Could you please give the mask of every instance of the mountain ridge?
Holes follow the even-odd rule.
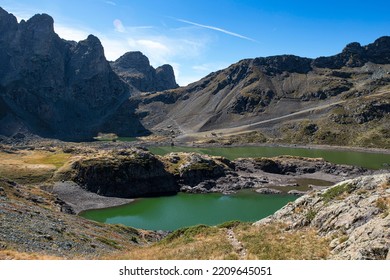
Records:
[[[150,65],[148,58],[140,52],[128,52],[112,63],[105,59],[104,50],[98,38],[92,35],[79,43],[61,39],[54,31],[52,18],[47,15],[35,15],[30,20],[18,22],[14,16],[1,9],[0,14],[0,109],[0,133],[9,136],[24,132],[65,140],[90,140],[99,133],[114,133],[120,136],[136,136],[154,134],[186,142],[230,144],[232,134],[257,132],[266,143],[305,143],[390,148],[388,133],[390,120],[390,36],[384,36],[365,46],[355,42],[347,45],[339,54],[314,59],[289,55],[283,55],[241,60],[224,69],[211,73],[200,80],[185,87],[177,87],[172,67],[164,65],[155,69]],[[241,142],[246,144],[244,135]]]
[[[340,133],[334,130],[328,119],[333,118],[338,125],[344,122],[343,126],[348,127],[347,122],[339,120],[349,118],[360,127],[362,133],[373,126],[369,119],[361,118],[361,115],[372,115],[387,129],[385,122],[389,117],[389,94],[382,94],[383,99],[378,97],[376,93],[389,91],[390,77],[389,55],[390,37],[385,36],[366,46],[362,47],[357,43],[348,44],[341,53],[333,56],[314,59],[304,58],[292,55],[284,55],[242,60],[224,69],[211,73],[202,79],[185,87],[149,95],[145,95],[139,108],[147,117],[142,121],[150,131],[164,133],[166,127],[175,128],[175,135],[192,141],[195,134],[197,140],[208,137],[212,141],[216,140],[211,134],[224,129],[242,127],[302,111],[313,109],[312,116],[306,112],[298,120],[310,122],[320,130],[323,124],[316,121],[325,122],[326,130],[313,141],[306,138],[307,143],[353,145],[367,145],[359,143],[355,144],[342,139],[334,143],[325,138],[327,133]],[[279,127],[263,125],[264,129],[255,128],[251,130],[244,128],[237,132],[259,131],[267,134],[271,142],[281,138],[283,142],[294,142],[287,138],[282,126],[292,124],[287,122],[280,122]],[[340,100],[348,100],[347,105],[336,110]],[[366,105],[363,98],[370,99],[366,108],[359,108]],[[160,104],[159,112],[153,104]],[[384,141],[385,147],[390,147],[390,143]],[[379,138],[386,139],[387,135],[380,135]],[[323,106],[333,102],[335,106]],[[317,106],[328,110],[316,110]],[[293,125],[301,126],[300,122]],[[345,134],[339,137],[346,138]],[[330,66],[333,68],[322,68]]]

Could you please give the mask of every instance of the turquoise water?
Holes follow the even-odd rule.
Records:
[[[174,196],[168,196],[152,198],[143,198],[129,204],[117,207],[86,211],[79,214],[88,219],[111,224],[121,224],[137,228],[153,230],[174,230],[180,228],[199,224],[214,225],[220,224],[227,221],[236,220],[249,222],[253,222],[272,214],[289,202],[295,200],[296,196],[286,195],[264,195],[251,191],[245,191],[230,195],[215,194],[194,194],[180,193]]]

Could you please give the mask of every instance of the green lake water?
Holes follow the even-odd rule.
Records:
[[[168,196],[152,198],[139,199],[132,203],[117,207],[103,209],[91,210],[83,212],[80,215],[88,219],[111,224],[121,224],[138,228],[154,230],[174,230],[179,228],[201,224],[212,225],[220,224],[227,221],[236,220],[253,222],[272,214],[290,201],[296,200],[296,197],[291,195],[266,195],[258,194],[252,191],[243,191],[236,194],[229,195],[215,194],[194,194],[180,193],[174,196]]]
[[[204,148],[182,147],[149,147],[148,149],[153,153],[159,155],[164,155],[171,152],[195,152],[217,156],[223,156],[231,160],[242,157],[271,157],[283,155],[288,155],[315,158],[323,158],[331,163],[353,165],[373,169],[389,168],[390,164],[390,154],[372,153],[351,151],[333,150],[326,150],[302,148],[272,147],[263,146],[259,147],[247,146],[249,147],[214,147]]]
[[[111,224],[122,224],[138,228],[154,230],[174,230],[180,228],[199,224],[216,225],[227,221],[236,220],[251,222],[256,221],[273,213],[291,201],[295,200],[296,196],[286,195],[263,195],[247,190],[232,195],[212,194],[190,194],[182,193],[172,196],[139,199],[132,203],[118,207],[85,211],[79,215],[88,219]],[[359,166],[371,169],[389,168],[390,162],[390,155],[386,154],[359,152],[279,147],[223,147],[213,148],[167,147],[148,147],[153,154],[163,155],[172,152],[194,152],[225,157],[232,160],[241,157],[270,157],[282,155],[288,155],[318,158],[322,158],[333,163]],[[307,184],[322,185],[329,185],[329,182],[321,181],[313,181],[307,182],[302,179],[297,179],[298,186],[293,189],[307,190]],[[284,192],[290,190],[283,187]]]

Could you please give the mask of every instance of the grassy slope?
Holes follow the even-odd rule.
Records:
[[[237,223],[232,225],[216,227],[199,226],[182,229],[174,232],[162,241],[148,247],[138,248],[130,252],[117,252],[116,254],[106,256],[106,258],[113,259],[204,259],[286,259],[323,259],[327,257],[329,253],[329,245],[327,240],[317,236],[315,231],[310,229],[291,232],[286,230],[284,224],[272,224],[260,227],[245,223]],[[228,228],[233,231],[236,239],[240,245],[240,249],[236,248],[235,244],[229,239],[228,232]]]

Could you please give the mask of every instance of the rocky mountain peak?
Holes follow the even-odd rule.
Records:
[[[150,70],[150,64],[149,60],[142,52],[138,51],[134,51],[132,52],[128,52],[123,55],[114,62],[114,65],[119,68],[125,69],[127,70],[136,69],[139,71],[146,71]]]
[[[111,71],[109,64],[106,60],[104,54],[104,50],[102,45],[100,41],[97,37],[93,35],[89,35],[85,40],[81,41],[74,47],[73,51],[74,53],[69,63],[71,67],[76,72],[74,78],[79,79],[82,77],[86,78],[91,77],[98,74]]]
[[[0,43],[4,37],[5,42],[6,41],[10,39],[9,38],[7,35],[14,33],[15,31],[18,27],[18,23],[16,17],[12,14],[9,13],[0,7],[0,34],[2,34],[4,35],[0,36]]]
[[[366,46],[366,53],[370,61],[380,64],[386,64],[390,63],[390,36],[383,36],[374,41],[375,42]]]
[[[13,14],[9,13],[0,7],[0,27],[2,27],[6,24],[10,22],[18,23],[16,18]]]
[[[285,72],[285,71],[293,73],[308,73],[311,69],[311,59],[305,58],[300,57],[292,55],[281,55],[277,56],[265,57],[256,58],[254,61],[254,65],[262,66],[263,71],[269,74],[273,74]]]
[[[161,83],[162,88],[170,89],[177,88],[178,86],[175,81],[175,79],[174,70],[172,66],[168,64],[164,64],[156,69],[156,74],[157,78]]]
[[[362,54],[364,50],[364,49],[361,45],[361,44],[357,42],[354,42],[349,44],[343,49],[342,53],[357,54]]]
[[[25,22],[26,21],[21,21],[22,25],[26,24],[27,29],[32,30],[35,32],[40,33],[54,33],[54,21],[52,17],[46,14],[37,14]]]
[[[165,65],[161,66],[156,69],[151,66],[148,58],[141,52],[137,51],[127,52],[115,61],[111,63],[113,70],[125,81],[135,87],[139,90],[144,92],[159,91],[176,88],[179,86],[176,83],[173,68],[169,65]]]
[[[386,64],[390,63],[390,37],[385,36],[378,39],[373,43],[366,46],[361,46],[358,42],[351,43],[346,46],[341,53],[333,56],[325,57],[320,57],[314,60],[313,65],[317,67],[324,68],[339,69],[345,66],[350,67],[359,67],[363,66],[366,62],[371,62],[379,64]]]

